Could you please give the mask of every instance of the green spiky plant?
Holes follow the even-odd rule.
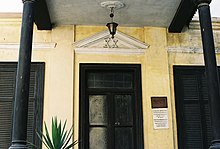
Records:
[[[67,120],[65,121],[63,127],[60,120],[59,125],[57,122],[57,118],[55,117],[56,118],[52,118],[52,126],[51,131],[52,129],[52,136],[49,135],[48,129],[46,124],[44,121],[45,130],[45,134],[37,132],[37,134],[39,138],[45,146],[48,149],[69,149],[78,143],[78,141],[77,140],[71,143],[70,142],[73,135],[72,126],[69,130],[65,130]]]

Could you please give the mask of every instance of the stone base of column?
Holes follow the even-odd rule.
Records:
[[[28,146],[23,144],[15,143],[16,144],[12,144],[9,148],[10,149],[28,149]]]
[[[212,144],[209,148],[210,149],[220,149],[220,140],[215,140],[211,142],[213,143]]]

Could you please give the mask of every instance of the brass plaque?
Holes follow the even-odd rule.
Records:
[[[152,108],[167,108],[168,107],[167,102],[167,97],[151,97],[151,102]]]

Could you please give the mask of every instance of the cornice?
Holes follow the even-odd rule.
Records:
[[[199,47],[168,47],[167,49],[168,53],[182,53],[197,54],[203,54],[203,49]],[[215,53],[220,54],[220,47],[216,47],[215,49]]]
[[[52,49],[56,47],[57,43],[52,43],[52,42],[50,43],[33,43],[32,45],[32,49],[40,49],[38,50],[43,49]],[[0,49],[6,49],[4,50],[9,49],[19,49],[20,44],[18,43],[0,43]]]
[[[189,25],[189,29],[201,30],[200,29],[200,25],[199,18],[198,17],[194,17],[190,23]],[[220,18],[218,17],[213,17],[211,18],[212,20],[212,26],[213,30],[220,30]]]

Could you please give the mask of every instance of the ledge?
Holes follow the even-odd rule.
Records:
[[[203,49],[199,47],[168,47],[167,49],[168,53],[183,53],[198,54],[202,54],[203,53]],[[216,47],[215,50],[216,54],[220,54],[220,47]]]
[[[189,25],[189,29],[201,30],[200,29],[199,17],[194,17],[190,23]],[[212,17],[211,20],[212,18],[212,26],[213,30],[220,30],[220,18],[216,17]]]
[[[22,17],[22,13],[15,13],[5,12],[1,12],[0,15],[0,19],[19,19],[17,18],[21,19]]]
[[[130,49],[114,48],[75,48],[75,53],[78,54],[109,54],[124,55],[143,55],[145,53],[145,49]]]
[[[56,47],[57,43],[33,43],[32,45],[32,49],[52,49]],[[19,45],[21,44],[17,43],[0,43],[0,49],[19,49]]]

